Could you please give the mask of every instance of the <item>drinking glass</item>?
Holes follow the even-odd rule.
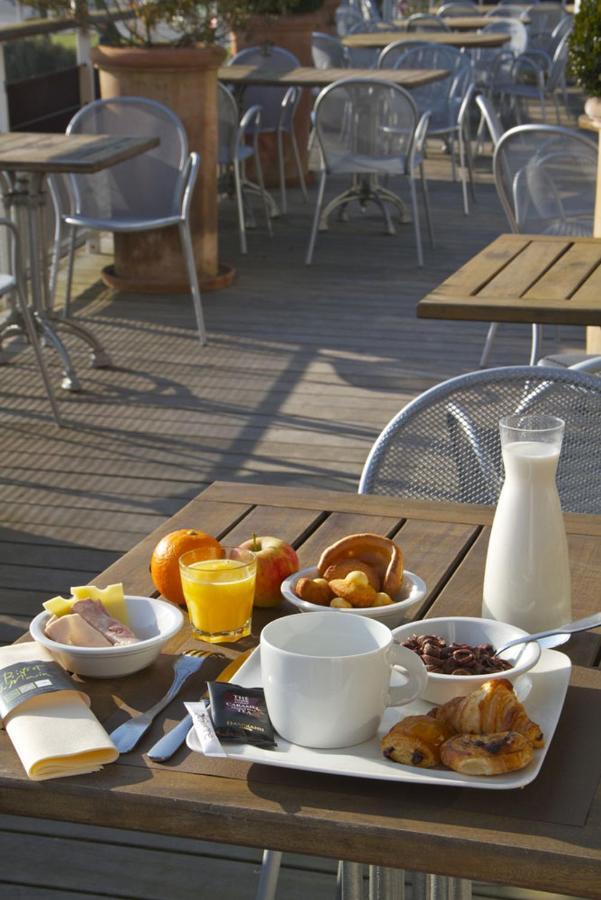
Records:
[[[219,559],[202,559],[203,550],[191,550],[180,556],[179,563],[182,586],[194,635],[198,639],[213,643],[232,642],[250,634],[256,574],[256,557],[253,552],[238,548],[223,547],[224,555]]]

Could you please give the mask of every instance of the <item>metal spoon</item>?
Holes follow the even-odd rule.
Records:
[[[546,647],[558,646],[568,640],[571,634],[587,630],[601,626],[601,613],[598,613],[555,628],[540,632],[523,636],[508,642],[495,652],[494,656],[498,656],[511,647],[524,643],[529,643],[535,641],[540,641],[541,639],[554,638],[553,640],[545,640],[544,645]]]

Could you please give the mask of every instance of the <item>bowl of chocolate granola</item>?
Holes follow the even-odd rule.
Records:
[[[527,632],[510,624],[481,618],[459,617],[442,617],[410,622],[393,630],[394,640],[419,655],[428,672],[428,683],[422,699],[438,704],[444,703],[456,696],[466,696],[486,681],[505,678],[513,683],[539,661],[541,646],[535,641],[510,648],[500,656],[495,655],[496,650],[513,639],[524,636]]]

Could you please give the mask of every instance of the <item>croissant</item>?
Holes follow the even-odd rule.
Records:
[[[452,737],[441,746],[440,756],[444,765],[462,774],[491,776],[517,770],[525,767],[533,758],[533,748],[531,742],[523,735],[513,731],[506,731],[490,734],[462,734]]]
[[[431,768],[441,763],[440,748],[452,733],[445,723],[427,715],[409,716],[399,722],[382,738],[380,743],[382,752],[386,757],[398,763],[426,768]]]
[[[343,538],[324,550],[318,562],[319,573],[323,576],[329,567],[349,558],[358,558],[375,569],[381,580],[381,586],[377,589],[385,592],[391,596],[396,595],[402,584],[404,572],[402,551],[391,539],[371,533],[352,534]]]
[[[506,732],[517,732],[525,737],[536,749],[544,746],[544,737],[539,725],[530,720],[524,708],[515,695],[512,684],[506,679],[488,681],[465,697],[456,697],[439,707],[436,712],[436,718],[444,723],[456,734],[481,735],[485,733]]]

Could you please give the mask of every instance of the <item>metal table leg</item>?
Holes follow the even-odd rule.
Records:
[[[79,324],[59,318],[50,312],[52,304],[51,289],[48,282],[48,261],[43,213],[45,208],[44,175],[39,173],[12,174],[3,188],[5,209],[18,213],[21,208],[26,212],[29,244],[30,279],[31,289],[31,305],[36,331],[58,352],[63,368],[63,378],[61,384],[64,390],[79,391],[81,386],[66,347],[57,332],[60,330],[79,338],[88,344],[92,353],[92,367],[111,367],[111,359],[101,344],[88,329]],[[17,309],[9,318],[0,332],[0,341],[9,334],[28,331],[22,315]]]

